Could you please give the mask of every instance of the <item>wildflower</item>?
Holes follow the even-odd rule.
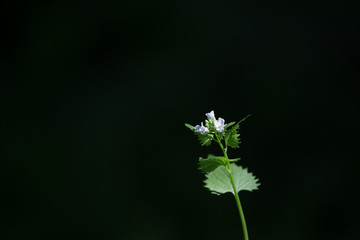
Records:
[[[207,116],[208,120],[215,120],[215,115],[213,109],[211,112],[204,114]]]
[[[214,121],[214,124],[216,131],[221,132],[223,131],[225,126],[226,126],[225,121],[224,119],[220,118],[219,119]]]
[[[209,132],[208,128],[203,125],[203,122],[201,122],[201,127],[200,125],[196,125],[195,128],[195,130],[194,131],[199,133],[204,134]]]

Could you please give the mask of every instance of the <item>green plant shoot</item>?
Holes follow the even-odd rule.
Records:
[[[195,127],[189,124],[184,125],[194,132],[197,136],[202,146],[210,146],[212,142],[218,143],[224,156],[215,156],[210,154],[205,158],[199,157],[199,170],[206,174],[205,187],[209,189],[214,194],[220,195],[229,192],[234,195],[238,209],[242,225],[245,240],[249,240],[245,218],[238,193],[239,191],[243,190],[252,191],[257,189],[260,184],[253,174],[248,172],[247,169],[235,164],[240,158],[229,159],[227,152],[228,148],[239,148],[240,140],[240,135],[238,132],[240,125],[249,115],[237,123],[235,122],[231,122],[225,125],[225,120],[221,118],[216,119],[215,117],[214,110],[209,113],[205,114],[207,118],[205,121],[205,126],[202,121],[200,125],[196,125]]]

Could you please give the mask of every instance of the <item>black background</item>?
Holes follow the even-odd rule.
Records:
[[[239,120],[251,112],[251,117],[241,125],[242,148],[230,152],[230,157],[242,157],[241,163],[256,175],[262,184],[257,192],[240,192],[251,240],[292,239],[359,239],[358,200],[358,156],[359,109],[356,101],[358,90],[350,82],[359,79],[359,34],[358,8],[354,4],[342,1],[127,1],[44,2],[14,2],[2,7],[1,86],[1,135],[3,139],[1,161],[1,239],[242,239],[242,231],[234,199],[230,193],[220,197],[210,194],[203,186],[203,176],[197,169],[197,157],[220,153],[216,146],[202,148],[189,130],[184,127],[184,123],[198,124],[205,119],[205,113],[211,110],[228,122]]]

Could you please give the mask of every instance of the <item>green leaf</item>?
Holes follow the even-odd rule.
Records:
[[[209,134],[203,134],[196,132],[193,131],[195,130],[195,127],[189,124],[185,123],[185,126],[191,130],[195,133],[193,134],[197,135],[200,142],[201,146],[210,146],[211,143],[213,139],[213,135]]]
[[[211,155],[208,155],[208,158],[205,159],[201,157],[199,159],[199,170],[200,170],[204,173],[212,172],[213,171],[220,166],[226,166],[227,162],[229,161],[227,158],[223,157],[219,157]]]
[[[209,189],[213,194],[220,195],[229,192],[235,194],[233,188],[231,184],[230,176],[227,169],[223,165],[211,172],[206,174],[205,187]],[[230,166],[233,177],[235,183],[236,189],[239,192],[243,190],[252,191],[257,189],[260,184],[253,174],[248,172],[247,170],[231,162]]]
[[[224,131],[217,134],[219,139],[222,140],[225,135],[226,135],[226,131],[224,129]]]
[[[197,133],[195,131],[195,135],[197,135],[199,140],[201,144],[201,146],[210,146],[213,139],[213,135],[209,134],[205,134]]]
[[[224,131],[223,131],[219,133],[218,132],[218,137],[221,141],[225,135],[226,137],[227,131],[228,133],[227,128],[228,128],[235,124],[235,122],[232,122],[228,124],[224,127]]]
[[[234,159],[229,159],[229,162],[236,162],[240,160],[242,158],[238,158]]]
[[[244,121],[249,117],[252,115],[250,114],[247,115],[247,116],[235,124],[235,126],[234,123],[234,122],[229,123],[226,127],[230,127],[228,126],[234,125],[225,135],[225,141],[226,145],[231,147],[232,148],[238,148],[240,143],[240,135],[238,132],[239,126],[240,128],[240,123]]]
[[[250,114],[248,114],[248,115],[237,123],[238,124],[239,124],[244,121],[249,117],[252,115]]]
[[[240,143],[240,134],[238,132],[239,124],[237,124],[233,127],[232,127],[226,135],[225,137],[225,141],[226,145],[231,147],[232,148],[238,148]]]
[[[189,128],[190,130],[194,131],[195,127],[189,124],[185,123],[185,126]]]
[[[231,122],[226,125],[225,128],[226,129],[235,124],[237,122],[233,121],[235,122]]]

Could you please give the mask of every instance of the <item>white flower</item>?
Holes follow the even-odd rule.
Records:
[[[204,134],[209,132],[208,128],[203,125],[203,122],[201,122],[201,127],[200,125],[196,125],[195,128],[195,132],[197,132],[203,134]]]
[[[207,116],[208,120],[215,120],[215,116],[214,111],[211,111],[211,112],[204,114]]]
[[[218,118],[220,119],[214,121],[214,125],[216,129],[218,132],[222,132],[224,129],[224,127],[228,124],[225,124],[225,120],[221,118]]]

